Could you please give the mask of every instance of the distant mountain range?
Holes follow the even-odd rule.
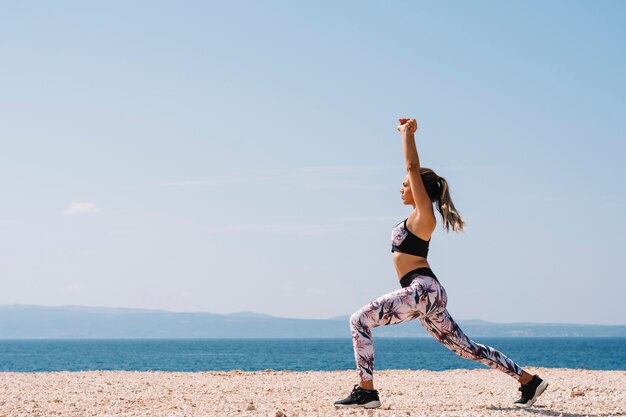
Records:
[[[24,305],[0,305],[0,339],[84,339],[101,338],[105,339],[180,338],[349,338],[348,315],[329,319],[305,319],[283,318],[249,312],[243,312],[224,315],[205,313],[179,313],[155,310],[69,306],[51,307]],[[485,337],[626,337],[626,325],[541,324],[535,323],[493,323],[480,320],[459,320],[460,327],[472,338]],[[397,325],[374,328],[374,335],[380,337],[429,337],[417,322],[408,322]]]

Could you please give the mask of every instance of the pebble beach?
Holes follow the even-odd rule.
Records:
[[[274,417],[319,416],[553,416],[573,417],[592,416],[626,416],[626,372],[541,368],[527,368],[529,372],[539,374],[551,384],[533,407],[527,410],[515,408],[512,403],[518,398],[517,382],[500,372],[489,370],[410,371],[406,370],[384,370],[376,372],[375,381],[383,407],[374,410],[354,409],[335,409],[332,402],[346,396],[356,382],[356,371],[322,371],[318,372],[264,371],[197,372],[193,373],[104,371],[40,373],[0,373],[0,417],[19,416],[266,416]]]

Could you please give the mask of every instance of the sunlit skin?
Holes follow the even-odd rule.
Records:
[[[404,179],[400,191],[402,200],[404,205],[408,205],[413,207],[412,213],[408,216],[407,223],[407,227],[410,232],[425,240],[429,240],[433,230],[436,225],[436,219],[430,203],[430,209],[423,210],[421,214],[414,200],[408,175]],[[394,265],[399,279],[409,272],[418,268],[425,267],[430,267],[426,258],[414,255],[397,252],[392,253]],[[428,217],[428,221],[424,221],[423,217]],[[420,223],[419,218],[422,218],[422,226]]]
[[[403,204],[413,208],[407,219],[407,227],[410,232],[424,240],[429,241],[436,225],[433,203],[427,193],[421,178],[419,160],[414,137],[418,127],[416,119],[400,118],[397,130],[401,133],[406,164],[407,174],[402,183],[400,191]],[[399,279],[409,272],[422,267],[430,267],[426,259],[419,256],[397,252],[393,252],[393,261]],[[529,382],[533,376],[524,370],[518,381],[522,384]],[[374,384],[372,379],[371,381],[361,381],[358,385],[367,390],[374,390]]]
[[[403,181],[402,186],[400,190],[402,200],[404,205],[410,205],[414,207],[415,209],[415,205],[409,182],[408,175]]]

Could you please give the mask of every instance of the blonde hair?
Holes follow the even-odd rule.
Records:
[[[465,222],[453,204],[450,194],[448,182],[444,178],[437,175],[432,169],[426,168],[420,168],[420,174],[427,192],[432,202],[436,204],[437,209],[441,214],[443,221],[443,228],[448,232],[451,227],[454,232],[462,232],[465,226]]]

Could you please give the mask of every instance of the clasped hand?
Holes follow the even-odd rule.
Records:
[[[406,133],[413,134],[417,131],[418,125],[416,119],[402,118],[399,119],[399,125],[398,123],[397,130],[401,133]]]

